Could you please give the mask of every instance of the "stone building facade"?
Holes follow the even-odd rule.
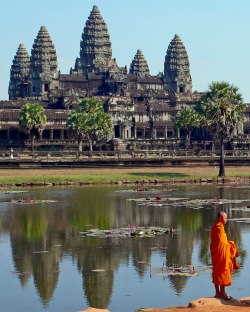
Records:
[[[72,148],[76,147],[76,141],[66,128],[66,122],[68,113],[79,105],[80,101],[86,97],[96,97],[101,100],[107,113],[111,114],[114,128],[110,148],[158,150],[180,148],[184,136],[175,126],[173,120],[176,113],[184,106],[193,106],[202,94],[192,91],[192,81],[188,56],[186,49],[180,37],[176,34],[167,48],[164,65],[164,71],[155,76],[150,75],[149,66],[141,50],[138,49],[128,69],[127,66],[119,67],[115,58],[112,58],[112,47],[107,26],[97,6],[93,6],[81,36],[79,57],[76,58],[75,66],[69,70],[69,74],[62,74],[58,68],[56,50],[45,25],[41,27],[34,41],[30,57],[23,44],[20,44],[14,57],[10,72],[9,93],[9,101],[0,101],[0,148],[16,145],[24,147],[28,136],[20,129],[18,121],[19,111],[24,104],[31,101],[39,103],[44,107],[47,115],[47,123],[37,143],[40,148]],[[192,133],[192,144],[196,146],[208,138],[202,130],[198,129]],[[250,109],[246,109],[244,128],[240,130],[243,137],[250,133]]]

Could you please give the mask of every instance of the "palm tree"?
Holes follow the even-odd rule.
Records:
[[[22,108],[19,115],[19,124],[28,132],[30,139],[31,143],[31,147],[32,153],[34,150],[34,141],[37,134],[38,132],[39,136],[43,128],[47,121],[46,113],[45,112],[44,108],[40,105],[36,103],[26,103]]]
[[[194,108],[188,107],[183,107],[177,114],[174,119],[176,127],[185,131],[185,145],[187,148],[190,144],[190,139],[191,133],[193,128],[201,126],[200,125],[200,116],[196,111]]]
[[[229,140],[232,135],[241,121],[243,121],[243,114],[245,107],[242,96],[237,87],[226,82],[222,81],[223,82],[213,82],[209,85],[209,89],[201,98],[197,106],[200,112],[203,116],[203,124],[207,129],[213,137],[213,138],[219,142],[220,146],[220,156],[219,177],[225,177],[224,154],[224,141]]]

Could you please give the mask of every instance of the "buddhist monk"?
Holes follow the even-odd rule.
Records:
[[[231,276],[233,269],[238,269],[239,267],[235,257],[239,255],[237,247],[233,241],[228,241],[224,226],[227,222],[227,215],[225,211],[220,211],[217,216],[216,221],[212,228],[211,233],[211,242],[210,247],[212,262],[212,279],[215,286],[215,297],[220,298],[227,300],[231,300],[231,296],[228,296],[224,288],[231,285]]]

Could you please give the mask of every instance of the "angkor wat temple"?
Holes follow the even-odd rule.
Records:
[[[112,117],[114,127],[113,138],[105,147],[120,149],[133,148],[139,150],[165,150],[181,147],[184,139],[183,133],[176,128],[173,119],[178,110],[185,106],[193,106],[202,94],[192,90],[192,81],[188,56],[184,45],[177,33],[167,48],[164,65],[164,71],[155,76],[150,75],[149,67],[142,51],[138,49],[129,67],[119,67],[115,58],[112,58],[112,51],[110,38],[106,24],[103,19],[97,6],[94,6],[84,27],[80,44],[80,56],[76,58],[74,67],[70,69],[69,74],[62,74],[58,68],[56,50],[45,25],[41,27],[34,41],[30,57],[23,43],[19,45],[10,70],[9,95],[9,101],[0,101],[0,148],[16,147],[23,148],[29,144],[27,134],[19,127],[19,116],[20,108],[27,102],[36,102],[41,104],[45,109],[47,116],[47,122],[45,127],[36,143],[38,148],[66,149],[71,148],[76,148],[76,140],[68,131],[66,127],[66,121],[69,111],[77,107],[82,99],[86,97],[97,97],[102,101],[104,108]],[[191,148],[197,148],[211,149],[211,143],[209,136],[201,129],[196,129],[191,135]],[[235,143],[239,147],[249,147],[248,135],[250,131],[250,124],[249,119],[250,109],[246,105],[245,121]]]

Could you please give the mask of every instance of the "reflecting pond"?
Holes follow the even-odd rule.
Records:
[[[131,312],[141,307],[165,307],[177,305],[184,305],[196,298],[214,296],[214,291],[211,276],[211,263],[209,249],[209,236],[211,227],[219,210],[227,210],[230,219],[226,227],[229,239],[235,240],[241,252],[240,263],[241,269],[233,274],[233,285],[228,289],[228,293],[237,298],[249,296],[250,266],[250,186],[246,185],[225,186],[211,185],[171,185],[169,186],[111,186],[93,186],[50,188],[35,188],[0,192],[0,282],[0,300],[1,311],[80,311],[88,307],[107,308],[112,312]],[[137,232],[139,227],[159,227],[165,229],[174,228],[173,232],[148,236],[144,232],[136,237],[129,235]],[[121,229],[125,230],[130,234],[117,236],[113,232]],[[103,230],[101,235],[97,230]]]

